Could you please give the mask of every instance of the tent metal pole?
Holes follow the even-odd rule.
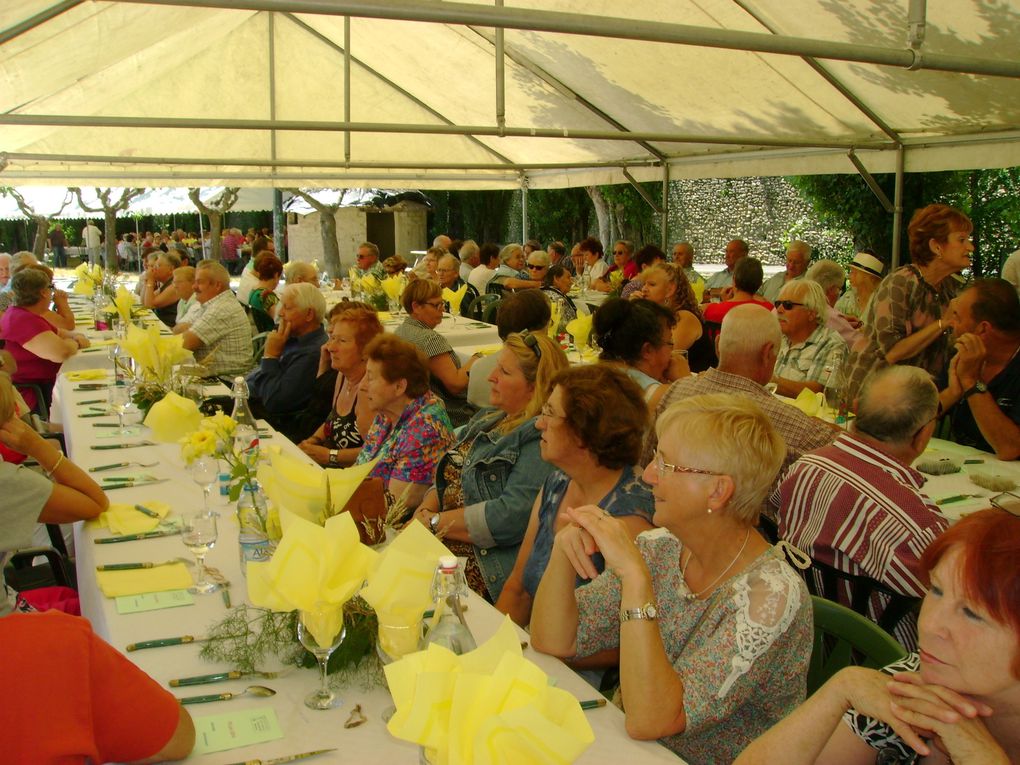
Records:
[[[177,166],[185,165],[210,166],[273,167],[348,168],[373,168],[463,170],[479,170],[520,171],[526,169],[522,165],[495,163],[448,163],[367,161],[350,163],[331,161],[298,159],[290,160],[273,160],[226,158],[131,157],[130,164],[145,164]],[[65,163],[71,162],[100,163],[115,165],[125,162],[125,157],[113,155],[74,155],[60,154],[50,155],[35,153],[8,153],[0,155],[0,171],[5,166],[4,161],[48,162]],[[528,169],[585,169],[595,167],[621,167],[620,161],[600,161],[596,162],[557,163],[540,163],[528,165]],[[654,159],[632,161],[624,165],[628,167],[647,167],[656,164]]]
[[[278,188],[273,188],[273,209],[272,213],[273,225],[273,239],[275,252],[281,254],[277,257],[284,254],[283,246],[284,236],[284,221],[282,209],[283,202],[282,197],[282,190]]]
[[[863,149],[889,149],[895,146],[889,141],[858,142],[854,143],[824,140],[813,141],[793,138],[777,138],[769,136],[714,136],[636,131],[615,131],[560,128],[474,126],[294,120],[218,119],[200,118],[160,118],[17,114],[0,114],[0,125],[114,128],[152,128],[183,129],[308,131],[313,132],[341,132],[348,129],[353,132],[437,135],[468,135],[481,136],[618,141],[622,140],[715,145],[745,145],[794,148]]]
[[[504,28],[495,28],[495,49],[494,53],[495,65],[495,77],[496,123],[498,127],[502,128],[506,125],[505,112],[505,70],[504,47]],[[503,0],[495,0],[496,7],[503,7]]]
[[[625,166],[622,170],[622,174],[641,197],[653,210],[656,214],[661,215],[663,209],[661,205],[657,203],[644,187],[632,176]]]
[[[665,253],[668,245],[669,186],[669,167],[668,163],[664,163],[662,169],[662,193],[661,216],[660,231],[661,229],[660,242],[660,247]]]
[[[4,30],[0,31],[0,46],[21,35],[45,23],[68,10],[80,4],[83,0],[64,0],[48,8],[32,17]]]
[[[893,225],[891,255],[891,270],[899,267],[901,252],[901,244],[903,224],[903,190],[904,182],[905,150],[902,146],[897,150],[894,195]]]
[[[889,199],[874,177],[852,150],[848,154],[849,159],[865,182],[879,201],[887,213],[895,213],[895,205]]]
[[[350,122],[351,118],[351,55],[350,51],[351,41],[351,16],[344,16],[344,122]],[[344,149],[345,163],[351,163],[351,134],[348,129],[344,134]]]
[[[142,4],[300,13],[436,23],[471,25],[689,45],[846,61],[887,66],[1020,78],[1020,61],[1007,61],[941,54],[927,54],[921,62],[918,52],[907,48],[898,49],[852,43],[639,20],[522,8],[493,7],[445,1],[440,3],[412,3],[393,0],[120,0]]]
[[[275,63],[275,14],[271,12],[268,16],[268,69],[269,103],[270,119],[275,121],[276,117],[276,100]],[[277,135],[275,130],[270,131],[270,157],[275,160],[277,155],[276,152],[277,147],[276,142]]]
[[[281,181],[292,187],[294,181],[363,182],[367,181],[384,183],[388,180],[420,182],[419,188],[431,188],[426,184],[433,181],[454,182],[470,182],[477,181],[506,184],[503,188],[514,188],[519,186],[519,174],[505,174],[501,176],[460,174],[380,173],[343,172],[312,175],[301,173],[242,172],[238,173],[216,173],[215,177],[220,180],[259,181]],[[43,171],[26,172],[8,171],[3,174],[4,179],[25,179],[70,181],[74,184],[87,185],[99,180],[117,180],[150,182],[155,180],[180,181],[210,181],[209,172],[141,171],[127,173],[114,171],[91,172],[78,172],[71,170],[49,172]]]
[[[527,175],[522,173],[520,177],[520,184],[522,204],[522,243],[528,241],[528,228],[529,224],[528,217],[528,182]]]

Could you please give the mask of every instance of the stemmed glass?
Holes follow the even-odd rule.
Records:
[[[409,624],[389,623],[384,616],[380,615],[376,651],[383,665],[387,665],[396,661],[408,654],[417,651],[421,632],[421,623]],[[395,706],[391,704],[382,712],[382,720],[387,723],[396,711]]]
[[[133,430],[124,426],[124,416],[128,409],[133,406],[132,397],[132,386],[120,383],[116,383],[109,387],[109,404],[111,408],[118,416],[118,435],[127,435],[132,434]]]
[[[184,544],[195,557],[198,564],[198,582],[188,590],[194,594],[209,594],[216,591],[221,587],[218,583],[207,580],[207,570],[205,566],[205,556],[214,546],[217,540],[218,533],[217,526],[217,516],[215,512],[205,511],[182,515],[182,540]]]
[[[219,466],[216,458],[209,456],[201,456],[189,465],[188,470],[194,482],[202,487],[205,513],[210,513],[209,498],[212,487],[217,482],[219,475]]]
[[[304,700],[304,705],[311,709],[322,710],[334,708],[341,704],[342,700],[328,688],[327,665],[329,658],[343,640],[346,632],[344,622],[342,605],[318,604],[314,610],[300,610],[297,628],[300,643],[316,657],[320,671],[320,687],[308,695]]]

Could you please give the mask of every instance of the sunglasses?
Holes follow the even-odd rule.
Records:
[[[774,304],[777,309],[781,307],[785,310],[791,310],[795,307],[803,307],[804,304],[796,302],[789,300],[775,300]]]
[[[542,354],[540,346],[537,337],[526,330],[521,336],[523,342],[535,355],[538,360],[541,360]]]
[[[546,268],[546,266],[535,264],[529,264],[531,263],[527,264],[528,269],[535,270],[539,270],[545,268]]]

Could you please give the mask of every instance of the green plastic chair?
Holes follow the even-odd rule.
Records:
[[[878,669],[903,658],[907,652],[894,638],[867,618],[839,604],[811,595],[814,620],[814,640],[807,681],[807,691],[809,696],[842,668],[849,666],[861,666]]]

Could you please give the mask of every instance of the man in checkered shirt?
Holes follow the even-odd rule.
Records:
[[[195,294],[202,307],[199,316],[183,335],[183,344],[185,348],[194,352],[197,360],[204,364],[209,375],[230,375],[245,374],[253,367],[251,323],[244,309],[236,299],[229,286],[229,273],[222,264],[212,261],[201,261],[196,268],[194,287]]]

